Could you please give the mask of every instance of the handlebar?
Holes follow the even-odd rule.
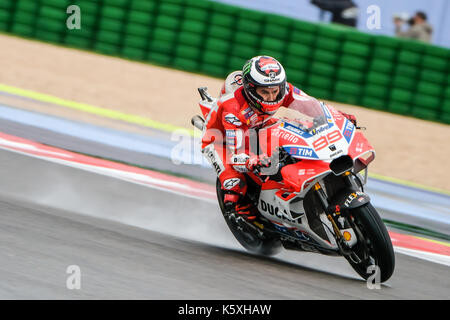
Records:
[[[265,175],[264,172],[261,172],[261,169],[268,168],[260,165],[255,166],[255,170],[259,175],[272,176],[279,174],[281,168],[285,166],[286,165],[294,163],[299,160],[297,160],[293,159],[287,151],[282,147],[277,147],[270,158],[271,163],[270,168],[273,164],[277,164],[277,169],[276,173]]]

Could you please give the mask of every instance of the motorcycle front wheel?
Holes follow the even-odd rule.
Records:
[[[395,256],[391,240],[385,225],[374,207],[369,202],[365,205],[351,210],[349,217],[355,228],[358,235],[358,243],[352,249],[355,254],[359,257],[361,261],[357,261],[349,256],[345,256],[353,268],[360,276],[366,280],[370,277],[374,275],[379,277],[380,282],[385,282],[392,276],[395,266]]]
[[[271,256],[276,254],[281,251],[282,246],[280,241],[278,238],[272,237],[267,236],[263,239],[253,232],[241,229],[236,222],[231,219],[229,219],[226,213],[223,200],[224,199],[224,195],[219,179],[217,179],[216,186],[216,191],[220,208],[223,216],[230,230],[238,242],[247,250],[253,253],[266,256]]]

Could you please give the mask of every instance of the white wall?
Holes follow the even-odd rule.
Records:
[[[394,25],[392,22],[392,17],[395,13],[406,12],[412,16],[418,10],[423,11],[427,14],[429,23],[431,24],[434,30],[432,40],[433,44],[450,48],[450,0],[352,0],[358,5],[359,9],[358,29],[365,32],[376,34],[394,35]],[[292,17],[303,20],[319,22],[319,9],[311,4],[309,0],[212,0],[214,1],[221,2],[262,11],[266,11]],[[370,5],[376,5],[380,7],[381,11],[381,29],[369,30],[366,26],[366,22],[369,15],[366,11]],[[328,20],[329,22],[329,15],[327,15]]]

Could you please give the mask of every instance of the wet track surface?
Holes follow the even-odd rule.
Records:
[[[450,268],[397,253],[395,275],[378,289],[369,289],[343,258],[329,257],[314,254],[284,251],[280,254],[270,258],[255,256],[244,251],[232,237],[221,217],[217,204],[186,197],[7,151],[0,150],[0,290],[0,298],[9,299],[248,299],[449,299]],[[66,289],[67,268],[71,265],[78,265],[81,271],[81,290]]]
[[[194,165],[177,165],[165,157],[149,153],[141,152],[104,144],[70,135],[58,133],[38,127],[26,125],[11,121],[0,119],[0,126],[2,132],[63,149],[122,162],[155,170],[183,176],[215,185],[216,175],[211,168]],[[433,200],[429,200],[428,203],[419,202],[411,203],[407,207],[408,209],[403,208],[410,201],[415,201],[414,197],[407,197],[401,201],[387,206],[383,204],[383,208],[377,207],[383,219],[399,222],[423,228],[444,234],[450,237],[449,228],[450,224],[448,218],[444,224],[442,220],[426,218],[424,212],[431,210],[442,215],[450,214],[449,205],[440,205]],[[373,184],[369,183],[366,189],[371,197],[382,196],[375,200],[374,205],[382,204],[386,201],[390,202],[399,200],[398,194],[391,194],[393,190],[381,187],[373,188]],[[170,133],[157,132],[157,137],[163,141],[170,141]],[[412,215],[413,211],[419,212],[419,215]],[[401,190],[400,192],[409,192],[409,190]]]

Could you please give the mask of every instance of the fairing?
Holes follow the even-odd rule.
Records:
[[[260,138],[259,143],[262,151],[270,155],[278,147],[282,147],[294,158],[302,160],[294,164],[288,165],[282,168],[281,172],[287,186],[291,189],[300,192],[311,185],[316,179],[331,172],[329,165],[332,160],[344,155],[349,155],[355,162],[358,158],[358,171],[374,159],[375,152],[370,144],[361,132],[356,132],[355,126],[337,110],[322,103],[318,104],[310,104],[306,107],[301,104],[294,104],[286,108],[282,108],[273,118],[277,121],[269,126],[260,130],[259,134]]]

